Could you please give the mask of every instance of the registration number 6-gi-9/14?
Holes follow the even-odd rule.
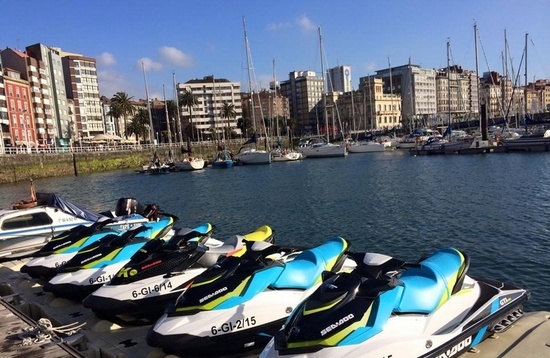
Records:
[[[211,326],[211,334],[216,335],[222,333],[227,333],[236,330],[242,329],[256,325],[256,320],[255,316],[250,316],[252,317],[248,317],[232,321],[226,322],[219,326]]]

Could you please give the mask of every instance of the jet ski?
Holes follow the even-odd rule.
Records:
[[[113,222],[112,218],[105,220],[99,220],[91,225],[80,225],[61,233],[53,238],[40,249],[31,256],[34,257],[21,267],[20,272],[25,273],[34,278],[40,278],[48,280],[55,276],[57,268],[76,255],[78,251],[102,238],[107,235],[121,235],[125,230],[118,231],[110,229],[105,229],[106,225]]]
[[[183,356],[190,355],[225,355],[263,347],[269,339],[281,326],[294,307],[315,290],[321,282],[321,275],[326,270],[340,271],[345,260],[349,243],[341,237],[335,237],[316,247],[299,251],[255,241],[240,258],[231,256],[220,259],[215,265],[193,279],[186,290],[173,305],[168,306],[165,312],[149,330],[146,339],[149,346],[161,348],[165,353]]]
[[[193,229],[182,229],[166,243],[154,246],[152,241],[146,245],[107,283],[92,293],[83,300],[84,307],[90,308],[100,317],[131,324],[153,324],[162,314],[167,304],[175,301],[188,285],[189,281],[213,265],[221,255],[241,256],[246,250],[245,241],[258,241],[273,242],[273,231],[269,226],[265,225],[252,232],[245,235],[234,235],[223,242],[209,236],[212,227],[204,226]]]
[[[523,304],[530,296],[529,291],[507,283],[475,278],[468,276],[469,259],[465,254],[455,248],[445,248],[414,264],[405,263],[377,271],[377,261],[386,264],[392,260],[389,256],[370,257],[365,255],[363,261],[359,260],[357,268],[350,273],[340,273],[326,278],[321,286],[292,312],[284,326],[261,352],[261,357],[426,357],[456,357],[466,352],[494,333],[502,332],[523,315]]]
[[[72,258],[56,270],[57,274],[43,286],[44,291],[51,292],[57,296],[77,300],[82,299],[108,281],[129,261],[131,257],[151,239],[164,237],[171,230],[174,223],[174,217],[164,217],[158,221],[145,223],[138,227],[127,231],[121,235],[112,234],[106,236],[82,249]]]

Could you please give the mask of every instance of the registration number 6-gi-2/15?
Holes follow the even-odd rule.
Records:
[[[252,317],[248,317],[232,321],[226,322],[219,326],[211,326],[211,333],[214,335],[231,332],[237,330],[242,329],[256,325],[256,320],[255,316],[250,316]]]

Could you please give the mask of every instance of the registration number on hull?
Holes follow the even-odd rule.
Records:
[[[224,323],[219,326],[212,326],[211,331],[212,335],[215,335],[227,333],[249,327],[255,326],[257,322],[255,316],[250,316],[252,317],[248,317],[227,322]]]

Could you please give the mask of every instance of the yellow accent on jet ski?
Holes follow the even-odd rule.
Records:
[[[326,269],[327,271],[331,271],[342,256],[342,254],[346,252],[349,246],[347,240],[343,239],[344,244],[344,248],[341,253],[332,259],[327,262]],[[322,282],[322,275],[319,275],[319,276],[314,284],[318,284]]]
[[[108,255],[105,256],[101,258],[101,261],[111,261],[112,259],[118,255],[118,254],[122,249],[123,248],[119,248],[115,250],[114,250]],[[98,261],[94,260],[89,263],[83,266],[84,269],[90,268],[96,265]]]
[[[273,234],[272,228],[267,225],[263,225],[256,230],[247,234],[243,235],[247,241],[268,241],[272,238]],[[241,248],[227,254],[227,256],[232,256],[239,257],[243,255],[246,251],[246,245]]]
[[[175,310],[178,312],[201,309],[199,310],[211,310],[221,303],[229,298],[239,296],[244,290],[248,284],[250,277],[248,277],[232,291],[228,292],[224,295],[222,295],[216,299],[204,305],[193,306],[189,307],[179,307]]]
[[[305,310],[304,311],[304,316],[311,314],[317,313],[322,311],[329,310],[340,302],[342,301],[342,299],[338,299],[332,303],[331,304],[316,308],[317,309]]]
[[[224,273],[222,273],[207,281],[195,282],[197,283],[193,282],[191,286],[196,287],[212,283],[213,282],[220,278],[223,274]]]
[[[55,251],[55,253],[62,253],[66,251],[72,247],[76,246],[78,247],[82,245],[85,241],[89,239],[90,236],[86,236],[73,244],[66,247],[60,248],[60,249]]]
[[[456,271],[454,275],[450,278],[448,282],[447,281],[446,289],[439,302],[436,308],[437,309],[440,307],[451,297],[453,289],[458,280],[459,277],[464,269],[464,267],[465,259],[463,255],[460,251],[453,248],[454,251],[456,251],[460,258],[461,263],[460,265],[460,269]]]

